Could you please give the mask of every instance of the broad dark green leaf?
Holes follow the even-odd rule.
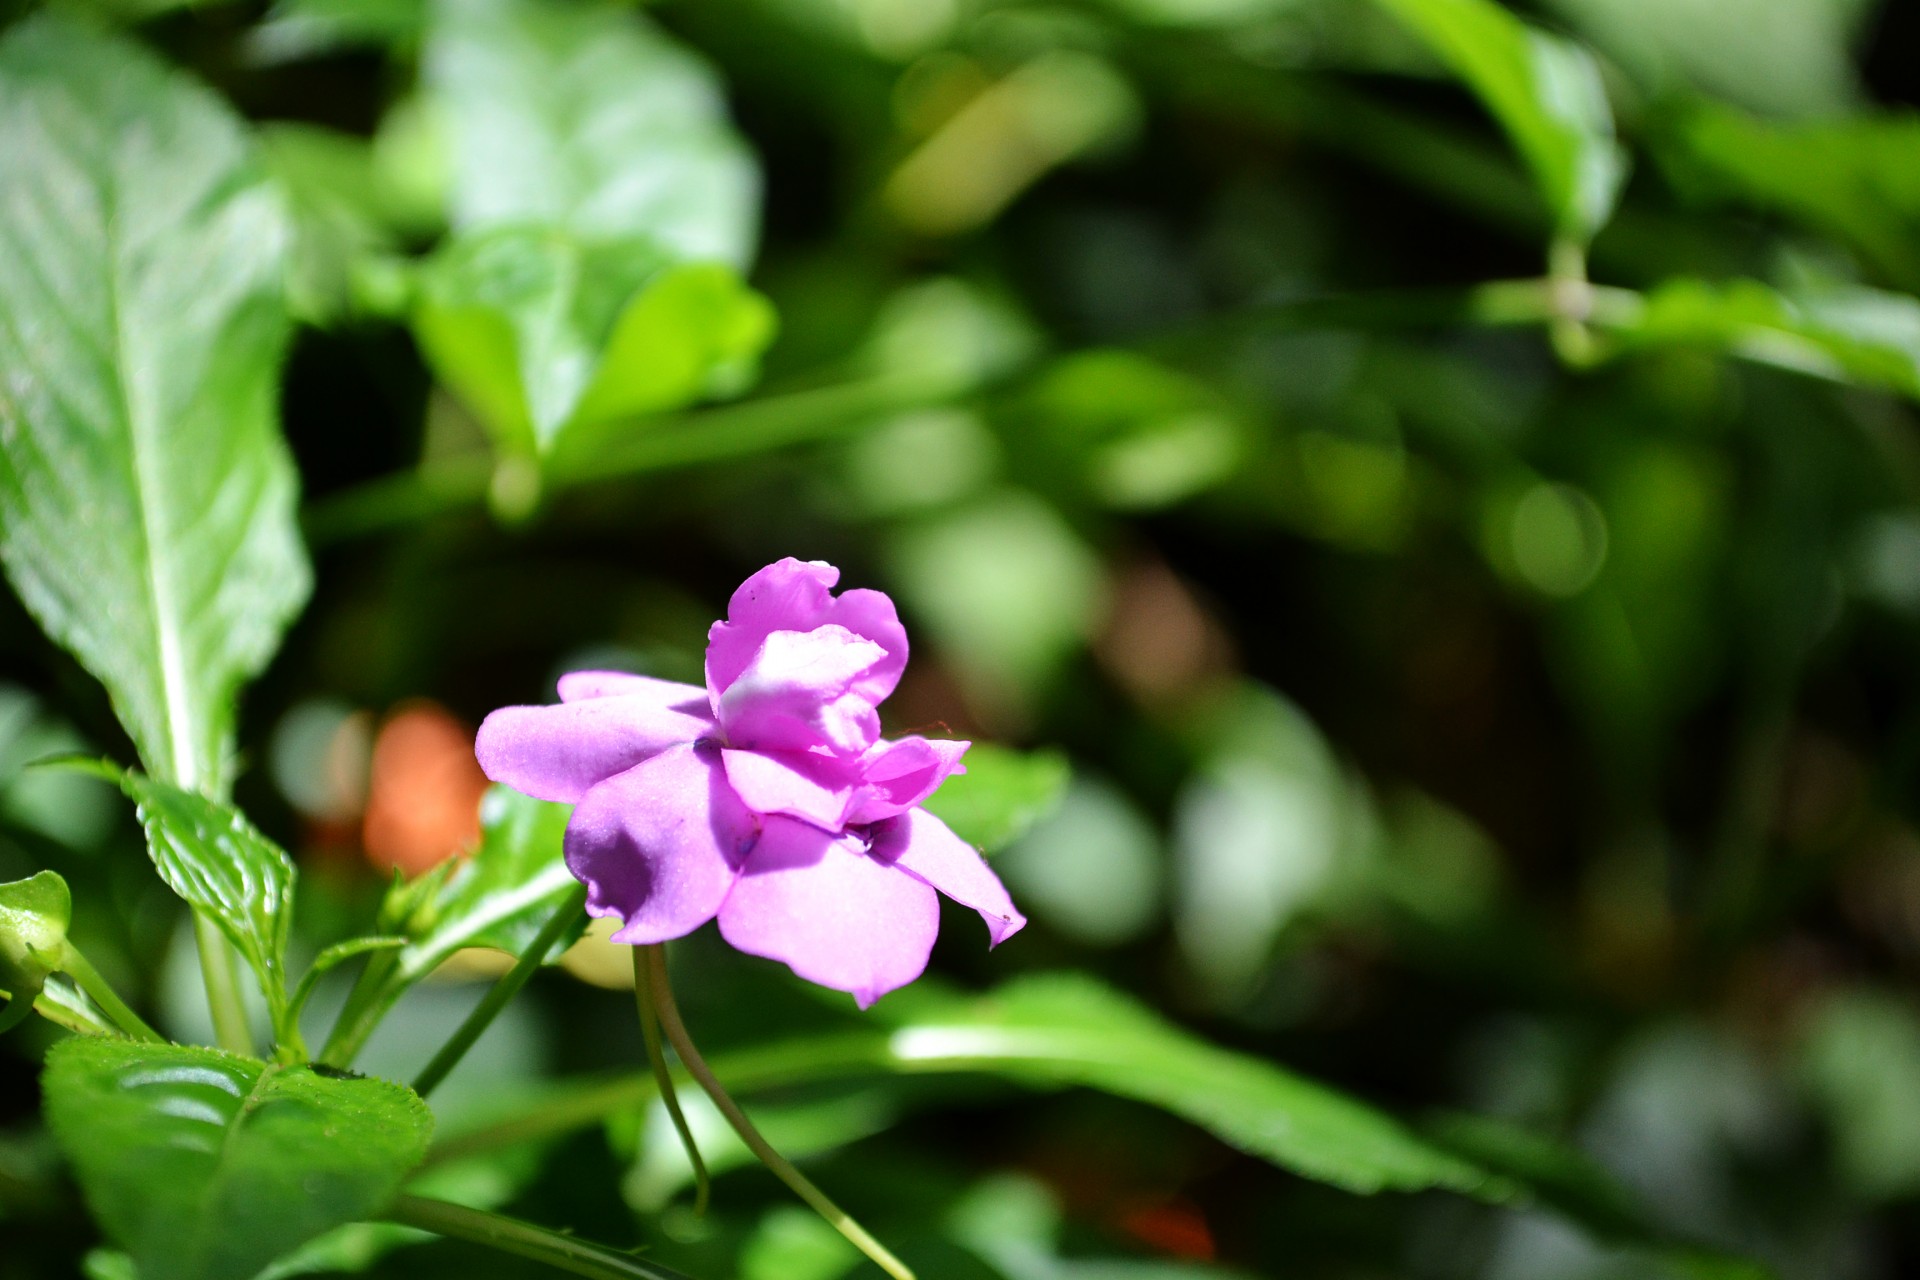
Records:
[[[408,982],[424,976],[458,950],[468,947],[489,947],[517,954],[532,944],[555,911],[565,903],[578,884],[564,864],[563,838],[572,806],[536,800],[500,785],[490,789],[482,805],[482,839],[479,848],[445,880],[423,912],[412,943],[399,954],[398,975]],[[575,929],[557,941],[545,959],[554,963],[580,935]]]
[[[129,770],[119,777],[123,790],[135,801],[153,862],[168,885],[187,902],[212,919],[255,972],[281,1038],[289,1033],[284,959],[291,922],[295,871],[289,856],[232,807]]]
[[[1058,807],[1071,776],[1071,767],[1062,752],[1048,750],[1023,752],[978,742],[969,749],[964,759],[966,773],[950,777],[925,803],[925,807],[948,824],[963,839],[989,854],[1009,845]]]
[[[651,238],[588,239],[555,227],[520,226],[458,237],[435,259],[414,315],[415,332],[436,371],[498,437],[523,453],[545,453],[569,429],[610,424],[679,406],[742,383],[774,330],[771,307],[728,267],[717,263],[675,263]]]
[[[64,879],[49,870],[23,880],[0,885],[0,990],[7,992],[10,1001],[0,1012],[0,1032],[11,1028],[26,1017],[49,977],[61,967],[66,950],[66,933],[71,920],[71,897]]]
[[[424,1154],[432,1129],[431,1113],[412,1092],[381,1080],[322,1074],[306,1066],[279,1067],[211,1050],[99,1038],[62,1041],[49,1053],[43,1083],[48,1120],[94,1212],[113,1240],[132,1255],[142,1280],[249,1280],[277,1256],[336,1226],[380,1211]]]
[[[755,241],[759,182],[749,151],[727,122],[718,83],[709,69],[630,8],[584,0],[433,0],[422,69],[428,93],[450,135],[454,172],[451,221],[460,232],[517,223],[564,229],[586,239],[650,238],[673,260],[713,260],[744,269]]]
[[[20,24],[0,47],[0,401],[0,555],[22,599],[47,631],[102,681],[149,771],[185,786],[218,792],[229,774],[236,690],[265,664],[309,589],[309,569],[294,526],[296,475],[276,425],[276,379],[287,332],[281,280],[287,231],[281,205],[256,165],[239,121],[220,100],[132,44],[44,15]]]
[[[1911,296],[1856,287],[1832,288],[1789,295],[1755,281],[1743,280],[1722,284],[1680,278],[1658,287],[1616,330],[1627,349],[1693,344],[1722,350],[1756,361],[1832,379],[1881,388],[1920,400],[1920,301]]]
[[[1617,144],[1611,110],[1594,60],[1583,47],[1531,27],[1492,0],[1380,0],[1405,23],[1474,91],[1502,126],[1529,167],[1552,214],[1557,234],[1581,245],[1589,241],[1611,215],[1626,168],[1625,154]]]

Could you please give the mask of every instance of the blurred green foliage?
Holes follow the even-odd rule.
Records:
[[[931,977],[862,1018],[699,936],[675,962],[689,1016],[775,1136],[929,1278],[1526,1277],[1750,1274],[1741,1254],[1786,1277],[1897,1278],[1920,1268],[1920,667],[1920,97],[1913,7],[1870,0],[579,0],[15,0],[0,43],[0,539],[15,592],[0,608],[0,883],[54,869],[74,887],[69,937],[172,1036],[208,1036],[190,939],[109,786],[26,763],[86,748],[233,798],[302,868],[290,955],[377,931],[413,939],[363,963],[408,967],[362,1066],[417,1071],[479,993],[430,969],[436,928],[483,916],[553,812],[490,801],[487,862],[395,892],[361,858],[376,729],[423,697],[470,723],[586,664],[697,679],[705,627],[746,572],[785,553],[829,559],[902,601],[916,653],[889,726],[980,742],[934,808],[986,848],[1035,926],[990,956],[955,912]],[[629,998],[554,969],[435,1096],[444,1139],[413,1189],[618,1241],[689,1274],[828,1280],[857,1259],[714,1137],[715,1213],[685,1210],[686,1170],[643,1084]],[[0,1045],[0,1278],[68,1275],[99,1238],[35,1116],[50,1027],[30,1022]],[[270,1274],[547,1274],[390,1224],[328,1233]],[[227,706],[309,590],[289,481],[297,467],[314,594],[236,714]],[[1478,1187],[1482,1198],[1348,1194],[1334,1185]],[[348,1001],[343,969],[313,989],[314,1026]],[[90,221],[77,191],[112,190],[117,217]],[[1311,1076],[1408,1119],[1349,1111]],[[164,441],[165,474],[112,464]],[[85,1004],[59,976],[42,998]]]

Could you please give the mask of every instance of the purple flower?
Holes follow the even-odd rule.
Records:
[[[1026,923],[979,853],[920,805],[960,764],[969,742],[881,737],[877,706],[893,691],[907,662],[908,642],[890,598],[872,589],[830,594],[840,575],[832,565],[785,559],[754,574],[732,595],[727,618],[710,628],[704,688],[629,674],[575,671],[559,680],[560,705],[503,708],[486,717],[475,750],[487,776],[537,798],[576,804],[566,835],[566,864],[589,889],[589,913],[621,919],[614,941],[646,945],[685,935],[716,916],[726,941],[741,950],[784,962],[803,978],[854,994],[862,1006],[922,974],[938,928],[937,890],[980,912],[996,945]]]

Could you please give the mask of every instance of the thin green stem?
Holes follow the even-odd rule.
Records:
[[[735,1130],[747,1147],[812,1209],[896,1280],[915,1280],[914,1273],[828,1197],[767,1142],[713,1074],[691,1040],[673,998],[667,976],[663,954],[660,948],[646,948],[642,956],[650,995],[665,1034],[686,1067]]]
[[[68,940],[60,966],[122,1032],[135,1039],[164,1043],[164,1039],[132,1010],[72,942]]]
[[[651,946],[636,946],[633,951],[636,1003],[646,1051],[660,1097],[689,1159],[695,1182],[695,1213],[704,1217],[710,1201],[710,1175],[680,1104],[672,1073],[666,1059],[662,1043],[658,1012],[654,1005],[651,986],[647,979],[647,953],[662,950],[658,944]]]
[[[397,966],[397,951],[383,951],[375,955],[362,970],[339,1013],[320,1054],[319,1061],[327,1065],[342,1068],[349,1066],[396,997],[388,978]]]
[[[387,1221],[479,1245],[546,1264],[592,1280],[688,1280],[682,1273],[642,1261],[633,1255],[509,1217],[426,1197],[401,1195],[383,1215]]]
[[[254,1044],[240,990],[235,956],[214,922],[203,913],[196,911],[194,917],[196,942],[212,1021],[219,1045],[228,1051],[248,1055],[254,1053]]]
[[[416,1079],[412,1088],[422,1097],[429,1095],[459,1063],[485,1030],[545,961],[547,954],[571,926],[577,921],[586,901],[586,889],[582,886],[575,888],[508,972],[498,980]]]

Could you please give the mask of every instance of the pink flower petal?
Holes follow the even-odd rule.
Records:
[[[926,883],[870,858],[857,838],[834,835],[789,817],[766,818],[762,834],[718,914],[722,936],[739,950],[784,962],[801,978],[851,993],[863,1008],[884,993],[914,980],[923,972],[938,928],[938,897]]]
[[[848,825],[869,824],[904,813],[930,796],[950,775],[966,772],[960,761],[972,743],[961,740],[937,740],[914,736],[879,744],[862,761],[862,781],[844,818]]]
[[[839,580],[839,570],[823,562],[802,562],[789,557],[764,568],[747,579],[729,600],[728,618],[710,628],[706,664],[708,687],[716,697],[725,692],[753,660],[766,636],[777,630],[808,631],[823,625],[837,625],[880,646],[885,656],[862,675],[854,691],[870,705],[877,705],[893,691],[908,660],[908,641],[891,600],[882,592],[860,589],[834,597],[829,591]]]
[[[988,925],[991,945],[997,945],[1024,927],[1027,922],[978,851],[958,837],[940,819],[922,809],[915,809],[873,828],[872,856],[908,873],[964,905],[974,908]]]
[[[716,717],[730,745],[744,749],[800,751],[818,747],[855,757],[866,751],[879,736],[879,719],[872,702],[858,691],[865,674],[887,655],[879,645],[831,623],[808,631],[773,631],[765,637],[749,664],[714,702]]]
[[[748,808],[762,815],[790,815],[837,833],[847,826],[846,814],[858,775],[857,762],[801,752],[765,752],[729,749],[722,752],[729,783]]]
[[[659,689],[643,693],[621,694],[546,706],[507,707],[492,712],[481,725],[475,745],[476,756],[486,776],[540,800],[578,802],[595,785],[676,744],[691,742],[718,732],[703,708],[668,701]]]
[[[710,715],[708,695],[703,687],[622,672],[603,671],[574,671],[562,675],[558,682],[558,693],[564,703],[621,695],[648,696],[666,706],[679,707],[701,715]]]
[[[715,915],[734,883],[740,866],[756,837],[756,821],[729,789],[715,748],[685,745],[674,747],[590,789],[569,820],[565,842],[567,867],[589,888],[588,909],[592,915],[618,917],[624,926],[612,936],[618,943],[653,944],[688,934]]]

